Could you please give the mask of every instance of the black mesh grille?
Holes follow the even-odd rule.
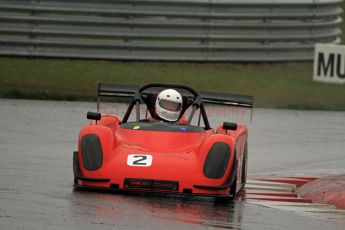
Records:
[[[179,185],[180,184],[176,181],[158,180],[147,179],[133,178],[126,178],[124,182],[124,187],[128,189],[143,189],[150,190],[169,191],[178,191]]]

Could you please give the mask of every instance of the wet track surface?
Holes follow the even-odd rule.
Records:
[[[77,148],[78,133],[83,124],[88,122],[85,118],[86,111],[95,111],[95,103],[61,102],[27,101],[23,100],[0,100],[0,180],[0,229],[205,229],[345,229],[345,216],[325,216],[313,217],[296,212],[269,208],[240,201],[224,204],[214,204],[212,199],[202,198],[147,195],[98,193],[74,190],[72,184],[73,180],[72,163],[72,151]],[[249,176],[289,174],[336,173],[344,173],[345,159],[344,155],[345,143],[345,112],[326,112],[256,109],[249,136]],[[211,115],[214,121],[217,116]]]

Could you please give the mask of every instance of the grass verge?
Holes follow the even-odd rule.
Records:
[[[345,85],[338,85],[312,82],[312,63],[266,64],[231,64],[227,63],[219,64],[175,63],[129,62],[96,61],[90,60],[44,59],[12,58],[0,57],[0,97],[13,98],[45,99],[62,100],[94,100],[96,97],[97,83],[101,82],[138,85],[150,82],[166,82],[187,84],[199,90],[245,94],[253,95],[255,99],[255,105],[259,107],[302,109],[345,110]]]

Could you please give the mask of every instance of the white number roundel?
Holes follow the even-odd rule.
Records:
[[[153,159],[152,155],[134,154],[129,154],[127,158],[127,165],[132,166],[144,167],[148,167],[152,165],[152,159]]]

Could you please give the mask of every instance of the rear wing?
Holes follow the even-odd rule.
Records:
[[[205,92],[201,92],[199,93],[202,98],[203,103],[231,106],[247,108],[251,108],[251,121],[252,119],[254,99],[254,96],[231,94],[223,93]],[[121,97],[130,98],[134,97],[135,93],[140,87],[136,86],[125,85],[113,84],[99,83],[98,88],[98,95],[97,112],[99,109],[100,97]],[[151,88],[150,91],[144,91],[148,93],[152,92],[153,93],[158,92],[161,90],[158,88]],[[186,95],[183,91],[181,94],[185,96],[192,96],[190,93]]]
[[[203,103],[217,104],[222,105],[226,105],[242,107],[252,108],[254,100],[253,96],[244,95],[230,94],[223,93],[205,92],[201,92],[200,95],[202,97]],[[99,82],[98,89],[98,97],[125,97],[129,98],[133,97],[135,92],[139,87],[135,86],[100,83]],[[153,93],[156,90],[152,90]]]
[[[222,105],[226,105],[239,107],[252,108],[253,106],[254,101],[254,97],[253,96],[245,95],[229,94],[221,93],[205,92],[201,92],[200,94],[204,103],[217,104]]]
[[[134,92],[140,87],[135,86],[123,85],[117,85],[113,84],[99,83],[98,86],[98,97],[126,97],[130,98],[134,96]]]

